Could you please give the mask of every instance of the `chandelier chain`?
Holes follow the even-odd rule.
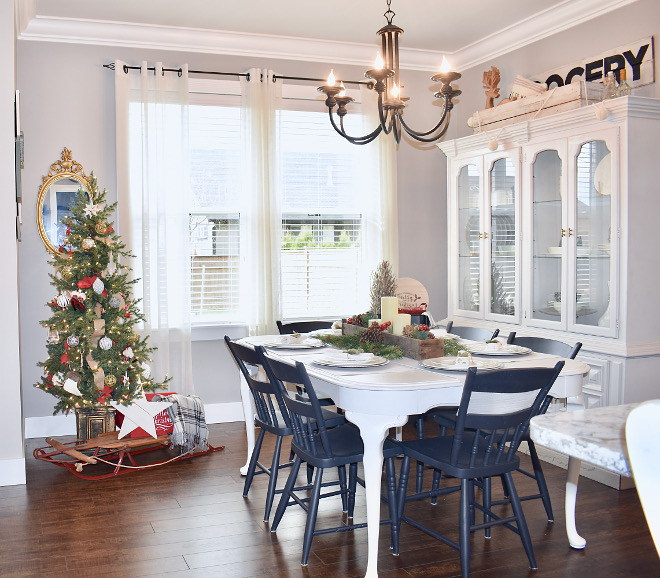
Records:
[[[387,4],[388,10],[384,13],[384,17],[386,18],[388,25],[391,25],[395,14],[396,13],[391,10],[391,0],[387,0]]]

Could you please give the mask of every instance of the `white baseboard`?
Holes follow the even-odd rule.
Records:
[[[15,459],[0,460],[0,486],[18,485],[22,485],[26,483],[25,458],[21,458]]]
[[[25,418],[25,438],[42,438],[52,436],[76,436],[76,418],[74,414],[67,414],[65,415],[49,416]]]
[[[25,438],[43,438],[51,436],[76,436],[76,419],[74,414],[68,414],[66,415],[49,416],[25,418]],[[223,423],[240,421],[244,421],[243,407],[241,402],[233,402],[229,403],[209,404],[204,405],[206,422],[210,424],[215,423]]]
[[[245,421],[242,402],[232,402],[230,403],[208,404],[204,405],[206,422],[210,424],[215,423],[224,423],[241,421]]]
[[[625,477],[600,467],[582,461],[580,475],[608,486],[620,490],[628,489],[634,487],[634,482],[632,478]],[[568,456],[553,450],[537,445],[536,446],[538,457],[543,461],[567,470],[568,464]],[[520,445],[520,451],[528,453],[528,449],[526,444]]]

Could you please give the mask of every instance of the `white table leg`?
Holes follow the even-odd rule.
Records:
[[[240,373],[240,390],[246,427],[247,443],[247,460],[245,465],[240,468],[240,474],[244,476],[248,474],[247,473],[250,461],[255,444],[254,410],[251,392],[243,375]]]
[[[566,530],[571,548],[582,549],[586,547],[586,540],[579,535],[576,528],[576,520],[575,515],[577,491],[579,477],[581,464],[581,460],[570,455],[569,458],[566,487],[565,504]]]
[[[383,442],[390,428],[405,425],[408,416],[388,416],[363,414],[350,411],[346,411],[346,418],[358,427],[364,444],[364,456],[363,460],[367,516],[368,548],[368,562],[365,578],[374,578],[378,577],[377,566],[379,529],[380,525],[381,487],[381,478],[383,462]]]

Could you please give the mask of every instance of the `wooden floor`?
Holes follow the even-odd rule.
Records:
[[[265,475],[256,478],[248,500],[242,497],[243,480],[238,471],[245,461],[246,437],[242,423],[210,425],[210,443],[227,446],[224,451],[103,481],[83,481],[61,467],[33,459],[32,450],[43,445],[43,440],[27,440],[27,485],[0,488],[0,576],[20,577],[161,576],[204,577],[285,576],[340,577],[363,576],[366,568],[366,529],[320,536],[314,540],[308,568],[299,566],[304,515],[299,508],[287,510],[276,535],[262,521],[266,482]],[[518,537],[504,528],[495,528],[491,540],[485,540],[481,531],[472,536],[472,577],[643,577],[660,576],[660,565],[634,489],[620,492],[587,479],[581,479],[578,497],[578,529],[589,542],[585,551],[573,551],[568,545],[564,527],[563,503],[565,471],[548,465],[546,470],[554,506],[556,522],[548,525],[539,499],[524,504],[540,570],[531,572]],[[399,558],[389,554],[389,527],[381,526],[379,573],[380,577],[451,577],[460,575],[459,553],[404,524]],[[417,502],[406,508],[406,513],[435,522],[438,529],[453,532],[457,526],[458,497],[453,494],[434,507],[427,502]],[[342,512],[337,498],[322,501],[318,527],[335,525]],[[515,477],[520,494],[532,487],[526,477]],[[364,516],[364,495],[359,493],[355,521]]]

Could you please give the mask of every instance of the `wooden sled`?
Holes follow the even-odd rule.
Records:
[[[164,435],[157,438],[147,437],[118,439],[118,431],[102,434],[98,437],[88,440],[77,440],[69,442],[64,442],[51,438],[45,438],[49,446],[35,449],[33,453],[34,457],[41,460],[50,462],[65,468],[78,477],[89,480],[96,480],[105,479],[138,470],[164,465],[172,462],[208,454],[224,449],[224,446],[215,447],[210,445],[208,450],[191,452],[148,463],[138,464],[133,457],[149,452],[166,449],[171,445],[169,435]],[[110,466],[110,470],[88,475],[83,472],[84,467],[103,464]]]

